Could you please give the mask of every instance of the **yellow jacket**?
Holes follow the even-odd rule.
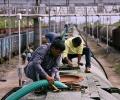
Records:
[[[72,43],[72,39],[76,37],[70,37],[72,38],[67,38],[69,39],[65,40],[65,50],[64,50],[62,55],[64,59],[66,57],[67,57],[68,54],[82,54],[83,50],[83,41],[80,46],[76,47],[74,47]]]

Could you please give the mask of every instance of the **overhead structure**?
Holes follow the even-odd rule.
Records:
[[[69,6],[69,4],[74,4],[76,6],[95,6],[101,3],[105,4],[106,5],[115,5],[113,4],[119,5],[120,4],[120,0],[50,0],[52,7],[53,6]],[[49,3],[48,2],[49,0],[41,0],[41,3],[48,5]],[[57,2],[57,3],[56,4],[56,2]]]
[[[49,16],[49,11],[51,16],[84,16],[86,14],[85,11],[85,7],[87,7],[87,12],[88,16],[93,16],[98,15],[107,16],[111,15],[112,16],[119,16],[120,14],[120,0],[38,0],[39,4],[40,5],[36,6],[35,5],[36,0],[0,0],[0,16],[7,16],[8,12],[8,8],[10,12],[11,17],[12,16],[16,16],[17,13],[22,13],[24,17],[25,16]],[[9,7],[8,5],[9,2]],[[50,6],[50,10],[49,8]]]
[[[38,0],[40,4],[41,1],[41,4],[49,5],[49,1],[50,1],[51,6],[69,6],[69,4],[74,4],[76,6],[85,6],[83,5],[88,6],[95,6],[101,3],[103,3],[105,5],[120,5],[120,0],[42,0]],[[16,5],[34,5],[36,1],[36,0],[0,0],[0,4],[7,4],[8,2],[9,1],[10,1],[10,4],[18,6]]]

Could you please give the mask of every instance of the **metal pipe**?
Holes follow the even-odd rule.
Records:
[[[21,21],[22,17],[21,13],[19,13],[17,14],[18,22],[18,27],[19,41],[19,57],[18,68],[18,72],[19,82],[19,86],[22,86],[22,73],[21,60],[21,33],[20,35],[21,31],[20,29],[21,25]]]
[[[54,32],[56,32],[56,13],[54,9],[55,18],[54,16]]]
[[[62,29],[61,26],[61,11],[60,13],[60,34]]]
[[[50,23],[51,19],[50,13],[51,9],[50,6],[51,8],[50,4],[50,0],[49,1],[49,12],[48,10],[49,14],[49,31],[50,33],[50,29],[51,23],[50,25],[51,21]]]
[[[102,34],[98,33],[99,42],[101,42],[101,35]],[[99,15],[99,23],[101,26],[101,17]],[[99,31],[98,30],[98,32],[99,32]]]
[[[107,23],[107,49],[108,47],[108,27],[109,27]]]
[[[99,33],[99,16],[98,14],[97,26],[97,46],[99,42],[99,35],[98,37]]]
[[[21,63],[21,37],[20,33],[21,29],[20,31],[20,25],[21,27],[20,22],[21,22],[19,18],[18,22],[18,26],[19,36],[19,66],[18,64],[19,68],[18,67],[19,75],[19,86],[22,86],[22,79],[21,81],[22,77],[21,70],[21,65],[20,67]]]
[[[93,36],[94,32],[93,34],[94,30],[93,28],[94,28],[93,16],[92,17],[92,38]]]
[[[39,20],[39,31],[40,37],[39,35],[40,41],[40,45],[42,45],[42,34],[41,30],[42,32],[41,28],[42,30],[41,23],[41,18],[40,16],[38,22]]]
[[[87,41],[88,36],[87,29],[87,22],[88,24],[87,17],[88,16],[87,13],[87,7],[85,7],[85,12],[86,14],[85,14],[86,26],[86,31],[85,29],[86,33],[85,31],[86,35],[86,46],[88,46]]]
[[[107,48],[107,52],[108,54],[108,41],[109,35],[108,37],[109,31],[109,22],[108,21],[109,21],[107,17],[107,33],[106,32],[107,38],[106,36],[107,40],[106,44],[107,43],[106,45],[107,47],[106,50]]]
[[[77,16],[75,14],[76,22],[76,26],[77,24]]]
[[[8,25],[9,37],[11,37],[11,18],[10,15],[11,17],[10,12],[10,0],[8,0]],[[11,38],[9,38],[9,62],[11,59]]]
[[[55,21],[56,17],[54,20],[54,32],[56,32],[56,22]]]
[[[29,17],[27,17],[27,30],[26,37],[27,37],[26,42],[26,46],[27,48],[29,44],[28,40],[29,42],[28,36],[30,35],[27,35],[29,32],[29,25],[30,27],[29,22]]]

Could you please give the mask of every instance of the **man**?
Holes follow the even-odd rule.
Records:
[[[82,63],[80,63],[81,57],[81,56],[85,54],[86,65],[84,66],[86,66],[85,71],[87,73],[91,72],[90,71],[91,63],[90,64],[91,60],[91,56],[90,49],[88,47],[84,47],[83,43],[80,37],[72,37],[68,39],[65,41],[65,49],[63,53],[63,60],[62,61],[64,65],[65,63],[69,65],[69,66],[73,66],[72,59],[73,58],[78,57],[78,63],[77,61],[78,65]]]
[[[56,39],[61,39],[62,41],[62,37],[58,34],[53,32],[48,32],[50,33],[45,34],[45,36],[49,43],[51,43]]]
[[[64,26],[66,34],[68,31],[68,25],[66,24]]]
[[[42,45],[35,50],[32,54],[32,56],[28,64],[25,68],[24,70],[27,77],[33,80],[34,81],[36,81],[42,79],[46,79],[51,83],[55,81],[53,80],[59,80],[58,66],[60,62],[60,58],[61,54],[65,49],[65,46],[63,41],[58,39],[56,40],[50,44]]]
[[[33,50],[33,45],[31,44],[29,44],[26,50],[22,53],[21,58],[22,56],[22,63],[25,64],[26,62],[26,58],[27,60],[28,61],[29,61],[31,57]]]

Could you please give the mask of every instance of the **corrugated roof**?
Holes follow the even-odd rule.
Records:
[[[98,3],[102,3],[107,5],[114,4],[120,4],[120,0],[44,0],[38,0],[39,3],[41,2],[39,1],[41,1],[42,4],[47,4],[47,6],[50,2],[51,5],[67,5],[74,4],[75,6],[79,5],[78,6],[82,5],[80,6],[87,5],[97,5]],[[19,3],[26,4],[34,4],[37,0],[0,0],[0,3],[4,3],[2,4],[7,3],[8,3],[8,1],[12,4],[12,3],[17,4],[21,4]]]

